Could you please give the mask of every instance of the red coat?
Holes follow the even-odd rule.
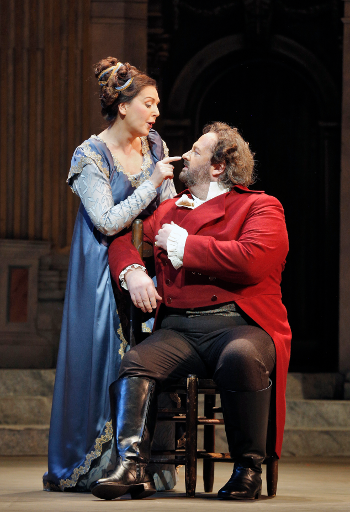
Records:
[[[174,205],[178,196],[161,204],[154,214],[144,221],[144,239],[153,244],[155,236],[163,224],[173,222],[186,229],[189,234],[186,242],[182,267],[177,270],[171,264],[164,250],[154,247],[158,292],[167,306],[177,308],[191,308],[208,306],[233,301],[272,337],[276,348],[276,453],[280,457],[285,419],[285,393],[290,351],[291,334],[286,311],[281,299],[281,277],[288,249],[288,240],[283,209],[278,200],[261,192],[249,190],[237,185],[231,191],[208,201],[193,210]],[[142,263],[137,251],[131,244],[131,232],[113,241],[109,249],[109,266],[114,279],[119,285],[119,274],[127,266],[133,263]]]

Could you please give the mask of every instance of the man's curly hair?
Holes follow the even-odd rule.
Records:
[[[205,126],[203,130],[203,134],[211,132],[216,133],[218,141],[213,148],[212,164],[225,163],[225,170],[219,179],[222,183],[231,189],[236,183],[247,187],[255,182],[254,159],[254,153],[250,150],[249,145],[242,137],[236,127],[231,127],[225,123],[219,122],[214,122]]]

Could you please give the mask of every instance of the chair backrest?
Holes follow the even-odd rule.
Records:
[[[135,307],[130,299],[129,317],[129,321],[127,333],[127,336],[130,347],[134,346],[142,341],[142,311],[138,308]],[[132,242],[138,251],[142,260],[143,259],[153,256],[153,247],[149,244],[143,242],[143,221],[140,219],[135,219],[132,225]]]
[[[141,219],[135,219],[132,225],[132,242],[138,251],[141,258],[142,260],[143,258],[143,223]]]
[[[140,219],[135,219],[132,225],[132,243],[137,249],[140,255],[141,259],[145,259],[148,258],[153,257],[153,246],[148,243],[143,241],[143,221]]]

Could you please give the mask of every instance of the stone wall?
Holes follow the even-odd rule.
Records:
[[[52,368],[56,365],[70,246],[79,199],[71,192],[66,183],[71,157],[76,146],[93,133],[98,133],[105,127],[100,112],[97,82],[93,76],[93,64],[102,58],[111,55],[145,70],[147,65],[147,0],[63,0],[5,0],[0,3],[0,61],[2,72],[0,83],[0,253],[1,260],[0,321],[0,368]]]

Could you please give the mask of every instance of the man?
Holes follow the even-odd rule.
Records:
[[[119,461],[112,475],[95,483],[91,492],[100,498],[111,499],[129,492],[134,499],[149,496],[156,490],[146,470],[155,422],[157,392],[193,372],[201,378],[212,377],[219,386],[229,449],[236,461],[231,478],[218,494],[221,499],[255,499],[261,495],[261,464],[265,456],[267,427],[271,392],[270,375],[275,369],[276,409],[276,454],[280,456],[285,414],[285,391],[291,336],[285,309],[281,301],[280,281],[289,247],[282,206],[276,198],[246,188],[254,180],[254,159],[248,145],[234,128],[217,122],[205,127],[203,134],[183,158],[186,163],[179,177],[189,188],[185,193],[163,203],[154,214],[144,221],[144,239],[154,244],[158,291],[146,273],[138,253],[131,243],[131,234],[115,239],[109,249],[110,270],[114,279],[129,291],[135,305],[146,312],[156,308],[156,331],[143,342],[125,354],[118,379],[110,388],[115,432]]]

